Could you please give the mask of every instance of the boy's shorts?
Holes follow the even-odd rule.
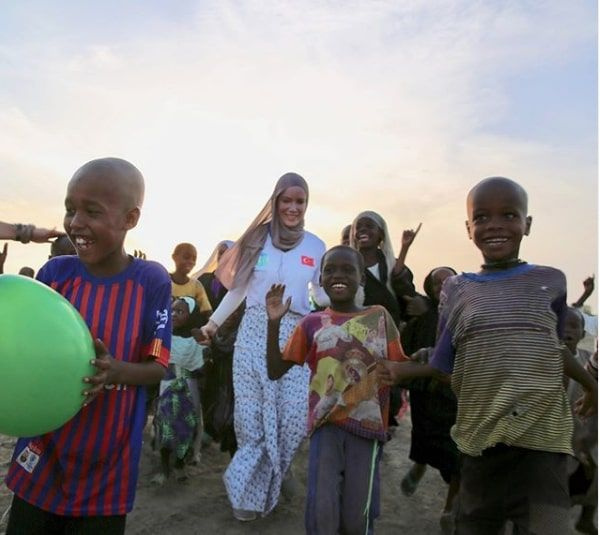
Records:
[[[310,438],[308,472],[308,477],[305,519],[305,528],[308,535],[328,535],[334,533],[365,534],[368,522],[368,533],[372,533],[374,519],[379,516],[379,462],[381,455],[381,444],[376,440],[363,438],[350,433],[335,425],[325,424],[316,430]]]
[[[478,457],[463,455],[462,460],[456,534],[461,535],[492,535],[504,533],[503,528],[507,520],[513,521],[516,533],[520,535],[536,534],[545,535],[564,535],[570,532],[569,513],[570,504],[568,491],[567,454],[532,450],[500,444],[486,450]]]
[[[57,515],[43,510],[28,503],[14,494],[5,535],[57,535],[66,533],[72,535],[121,535],[125,534],[126,515],[104,516],[73,517]]]

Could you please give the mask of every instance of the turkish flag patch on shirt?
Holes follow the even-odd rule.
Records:
[[[313,267],[315,266],[315,262],[314,258],[307,256],[303,256],[305,255],[301,256],[301,264],[307,266]]]

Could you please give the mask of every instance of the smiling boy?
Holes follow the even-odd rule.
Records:
[[[522,238],[530,233],[532,218],[528,214],[528,195],[519,184],[505,177],[491,177],[481,181],[472,188],[467,197],[467,233],[482,254],[484,262],[479,273],[465,273],[446,279],[440,298],[439,338],[428,365],[411,364],[387,368],[397,380],[428,374],[451,374],[452,387],[458,399],[457,418],[451,434],[463,456],[456,533],[487,535],[501,533],[507,520],[511,520],[520,534],[562,535],[569,532],[569,500],[567,482],[567,455],[572,454],[571,441],[573,426],[571,412],[563,385],[563,372],[587,389],[580,408],[583,415],[597,408],[597,383],[574,359],[561,342],[566,312],[566,283],[564,274],[555,268],[529,264],[518,258]]]
[[[144,194],[144,182],[140,171],[129,162],[116,158],[104,158],[88,162],[75,172],[66,189],[64,227],[78,255],[51,258],[39,271],[37,278],[67,298],[82,315],[95,341],[96,358],[91,363],[98,369],[94,376],[82,378],[89,388],[83,392],[85,401],[81,410],[71,419],[55,431],[36,437],[20,438],[17,443],[5,481],[14,494],[6,534],[11,535],[33,535],[58,534],[115,535],[124,533],[127,514],[133,507],[145,420],[145,385],[161,381],[168,361],[171,338],[171,283],[167,272],[160,264],[132,257],[124,251],[126,233],[137,225]],[[20,460],[24,452],[34,452],[34,462],[24,463]]]
[[[389,439],[387,428],[389,389],[380,387],[377,381],[376,364],[381,359],[406,360],[400,344],[399,334],[389,313],[382,306],[362,307],[355,304],[355,296],[364,278],[364,267],[361,253],[347,246],[336,246],[326,252],[322,259],[321,284],[330,299],[331,307],[304,317],[295,329],[282,352],[279,347],[279,324],[291,302],[282,303],[284,285],[273,285],[265,298],[269,318],[267,336],[267,368],[270,380],[279,378],[293,366],[307,364],[311,372],[308,425],[310,436],[309,468],[305,524],[307,534],[365,533],[367,526],[371,529],[379,511],[379,483],[378,466],[382,443]]]

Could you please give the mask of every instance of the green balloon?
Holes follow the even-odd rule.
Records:
[[[86,387],[83,377],[94,375],[96,369],[89,363],[95,356],[93,341],[88,328],[78,311],[61,295],[49,287],[28,277],[17,275],[0,275],[0,433],[16,437],[39,435],[56,429],[70,419],[80,410],[84,399],[82,393]]]

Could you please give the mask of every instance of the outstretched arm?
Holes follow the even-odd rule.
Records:
[[[266,295],[266,305],[268,318],[267,333],[267,370],[269,379],[274,380],[278,379],[284,375],[291,367],[294,363],[290,361],[284,361],[279,345],[280,323],[283,317],[289,309],[291,304],[291,297],[288,297],[285,303],[282,302],[285,286],[280,284],[273,284]]]
[[[585,391],[584,395],[576,403],[575,409],[578,414],[583,417],[590,416],[597,413],[597,399],[598,397],[597,382],[589,372],[582,366],[577,361],[567,348],[563,346],[562,351],[564,366],[564,372],[566,376],[579,383]]]
[[[379,383],[384,386],[392,386],[404,381],[417,378],[428,377],[433,377],[442,381],[448,381],[449,375],[445,374],[428,364],[423,364],[418,362],[410,361],[397,362],[382,359],[377,362],[377,374]]]
[[[405,266],[405,262],[408,251],[413,242],[417,235],[422,225],[420,222],[418,226],[415,230],[411,229],[404,230],[402,236],[401,249],[395,265],[393,271],[395,274],[400,273]]]
[[[583,282],[584,291],[577,301],[572,304],[572,306],[577,308],[582,307],[585,302],[589,296],[593,293],[594,287],[594,276],[586,278]]]

